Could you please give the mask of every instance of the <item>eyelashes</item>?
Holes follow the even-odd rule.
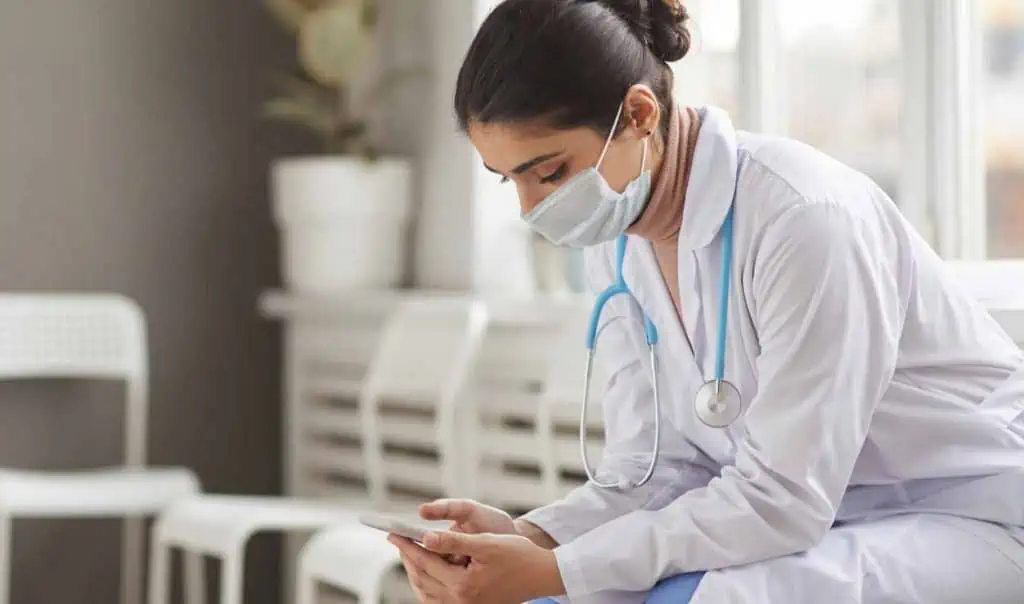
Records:
[[[554,171],[547,175],[540,178],[540,184],[549,184],[554,183],[564,178],[568,170],[568,163],[563,161]],[[506,176],[502,176],[499,183],[504,184],[511,180]]]
[[[564,177],[568,168],[568,163],[563,162],[557,169],[547,176],[541,178],[540,182],[543,184],[548,184],[556,182]]]

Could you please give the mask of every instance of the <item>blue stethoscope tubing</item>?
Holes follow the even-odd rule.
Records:
[[[654,441],[650,462],[644,475],[638,483],[630,484],[626,481],[618,482],[603,482],[598,480],[589,462],[587,452],[587,413],[590,385],[601,314],[608,301],[618,295],[623,294],[637,300],[624,280],[623,269],[628,236],[622,233],[616,241],[616,280],[597,296],[590,318],[586,339],[587,357],[584,380],[584,394],[580,417],[580,452],[584,469],[590,481],[596,486],[602,488],[638,488],[649,482],[654,473],[660,452],[661,412],[657,373],[657,359],[655,350],[658,339],[658,331],[648,315],[641,309],[647,347],[649,352],[654,409]],[[724,427],[728,421],[724,425],[708,423],[705,412],[699,408],[703,389],[712,385],[714,398],[708,404],[710,413],[716,413],[721,402],[721,386],[725,383],[734,393],[736,389],[725,381],[725,364],[728,309],[732,270],[733,248],[733,204],[731,204],[721,228],[723,243],[719,298],[719,310],[714,379],[704,385],[694,401],[698,417],[711,427]]]

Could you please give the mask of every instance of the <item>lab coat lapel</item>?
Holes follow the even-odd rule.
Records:
[[[672,359],[671,364],[665,362],[660,365],[661,375],[678,376],[681,371],[686,384],[700,383],[700,371],[692,351],[685,338],[678,315],[660,272],[656,258],[650,244],[641,238],[631,236],[625,260],[624,275],[638,302],[654,323],[659,335],[658,347],[664,351],[660,356],[662,360]],[[680,396],[688,393],[680,391]]]
[[[693,343],[695,360],[705,381],[712,379],[717,352],[716,332],[720,306],[718,285],[721,273],[720,232],[726,216],[734,201],[739,160],[736,133],[727,114],[717,108],[705,108],[691,166],[678,247],[678,277],[686,331]]]
[[[737,135],[727,114],[719,109],[710,107],[703,110],[703,117],[691,164],[689,180],[687,188],[679,241],[680,255],[685,250],[693,251],[707,246],[715,240],[724,222],[729,209],[732,205],[736,188],[737,168],[739,164]]]

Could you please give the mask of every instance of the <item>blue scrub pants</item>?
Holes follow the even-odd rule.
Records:
[[[704,572],[695,572],[668,578],[658,583],[648,595],[645,604],[685,604],[689,602],[696,591],[703,576]],[[534,601],[532,604],[554,604],[553,600]]]

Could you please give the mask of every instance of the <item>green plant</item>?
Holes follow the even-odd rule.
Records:
[[[368,61],[377,21],[376,0],[265,0],[267,7],[283,26],[296,36],[298,58],[301,69],[298,73],[278,75],[275,82],[279,93],[264,105],[264,116],[293,123],[314,133],[322,142],[327,153],[356,154],[373,158],[377,153],[370,139],[366,121],[352,110],[352,84]],[[408,76],[410,70],[391,72],[379,79],[368,92],[367,100],[374,104]]]

